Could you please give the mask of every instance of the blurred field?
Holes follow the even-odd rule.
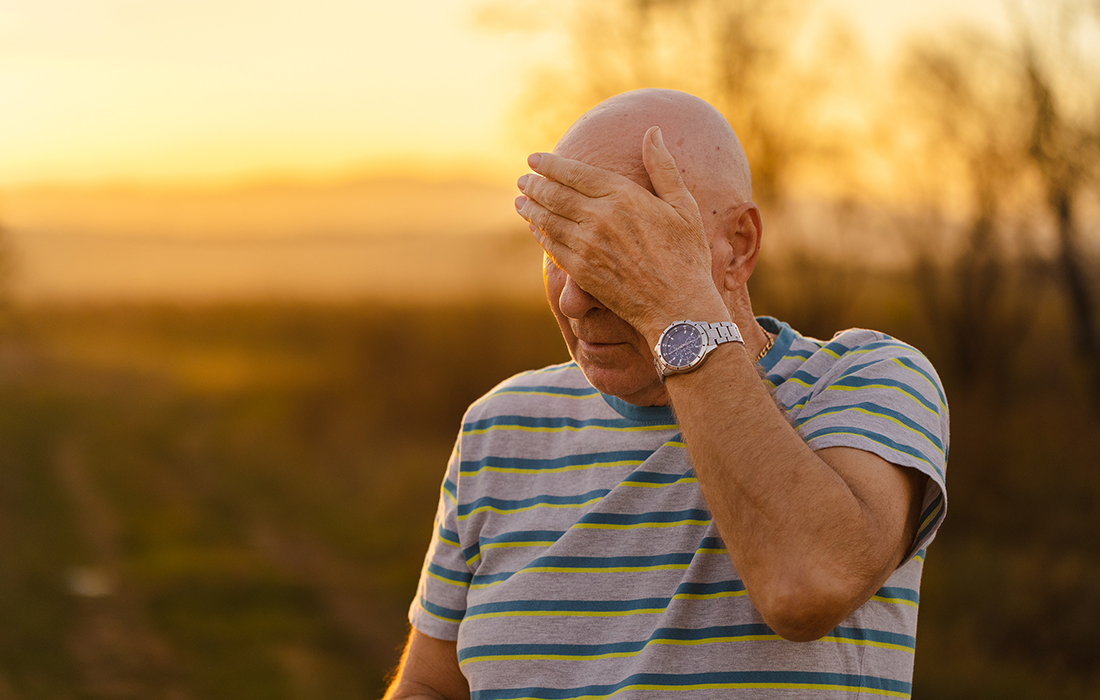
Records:
[[[406,631],[405,611],[414,591],[443,468],[466,404],[513,372],[566,358],[550,314],[535,305],[440,304],[430,306],[282,304],[158,305],[42,305],[13,311],[0,353],[0,698],[357,698],[377,696]],[[758,311],[785,317],[811,334],[855,324],[882,328],[925,349],[943,374],[951,403],[950,515],[929,553],[922,599],[914,697],[921,698],[1100,698],[1100,653],[1093,637],[1100,626],[1100,430],[1064,333],[1057,298],[1040,287],[1029,291],[1040,317],[1011,359],[1007,384],[956,373],[944,330],[927,322],[906,276],[862,275],[819,266],[790,284],[790,267],[760,269],[755,289]]]
[[[404,633],[404,614],[418,575],[444,464],[464,406],[496,380],[533,362],[561,360],[551,320],[522,309],[374,309],[362,307],[117,307],[42,308],[19,315],[3,345],[0,378],[0,698],[359,698],[377,695]]]

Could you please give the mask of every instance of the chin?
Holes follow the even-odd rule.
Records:
[[[595,366],[578,361],[579,365],[591,385],[604,394],[615,396],[629,403],[637,405],[663,405],[668,403],[667,395],[662,384],[652,368],[646,371],[615,369]]]

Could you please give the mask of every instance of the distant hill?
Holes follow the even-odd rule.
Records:
[[[459,235],[505,230],[518,225],[513,206],[514,188],[505,183],[456,182],[429,182],[409,180],[365,179],[334,184],[279,184],[220,189],[58,188],[24,188],[0,192],[0,214],[7,227],[21,232],[200,238],[354,236],[432,232]]]
[[[513,210],[511,187],[478,183],[366,180],[330,185],[268,185],[228,190],[24,189],[0,194],[0,212],[16,262],[16,293],[25,299],[404,298],[466,297],[482,295],[536,298],[540,295],[539,252]]]

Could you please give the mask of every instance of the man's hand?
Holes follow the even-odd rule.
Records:
[[[697,204],[686,187],[671,153],[665,148],[659,127],[651,127],[642,139],[642,159],[656,196],[636,182],[613,172],[548,153],[532,154],[527,162],[535,173],[522,176],[517,184],[525,195],[516,199],[517,210],[530,224],[534,236],[555,264],[567,272],[579,286],[636,329],[652,344],[670,322],[684,318],[702,318],[709,321],[728,320],[728,311],[713,281],[710,247]]]

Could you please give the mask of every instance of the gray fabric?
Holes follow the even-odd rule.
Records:
[[[512,377],[470,407],[444,482],[434,535],[409,620],[426,635],[458,641],[459,660],[475,698],[554,698],[605,697],[618,692],[634,698],[678,692],[678,697],[848,697],[859,694],[906,698],[910,693],[919,585],[925,550],[946,512],[944,475],[948,438],[947,405],[934,370],[919,352],[882,334],[860,330],[843,332],[827,343],[802,337],[772,318],[760,322],[780,336],[760,365],[780,404],[812,448],[845,445],[869,450],[898,465],[917,469],[929,477],[920,529],[911,555],[874,597],[819,642],[791,643],[772,633],[749,600],[707,510],[670,410],[633,406],[595,391],[573,363]]]

